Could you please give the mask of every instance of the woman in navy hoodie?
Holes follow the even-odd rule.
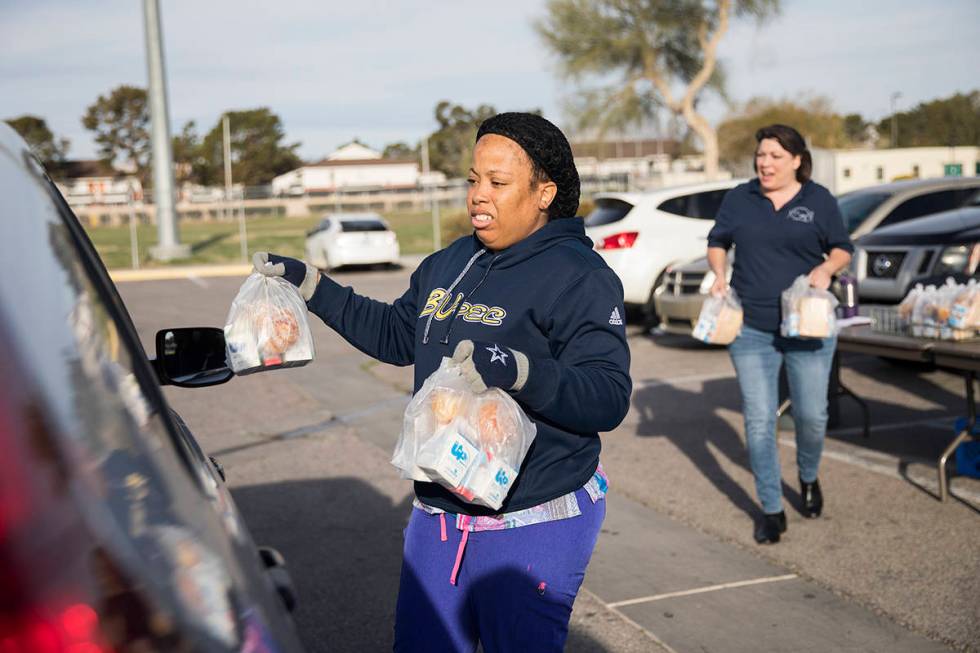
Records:
[[[255,268],[264,274],[281,275],[299,287],[310,310],[362,352],[393,365],[415,365],[415,392],[448,355],[460,362],[475,392],[494,386],[509,392],[536,425],[538,433],[507,499],[498,512],[468,503],[436,483],[415,482],[415,504],[406,531],[395,627],[395,651],[474,651],[479,640],[485,651],[562,651],[572,607],[603,521],[606,478],[599,463],[599,432],[617,428],[628,410],[631,390],[621,282],[593,250],[577,212],[580,188],[570,146],[558,127],[537,115],[506,112],[486,120],[479,129],[468,181],[467,205],[474,233],[427,257],[411,277],[409,289],[391,305],[357,295],[301,261],[263,253],[255,254]]]

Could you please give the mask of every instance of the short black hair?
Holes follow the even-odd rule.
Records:
[[[765,139],[774,139],[786,150],[795,156],[801,156],[801,165],[796,171],[797,182],[804,183],[811,178],[812,170],[812,157],[803,137],[795,128],[780,124],[774,124],[759,129],[754,136],[758,144]],[[753,157],[753,170],[755,170],[755,161]]]
[[[477,142],[483,135],[496,134],[511,139],[522,148],[530,160],[532,168],[532,183],[536,184],[550,181],[556,184],[557,190],[555,197],[548,209],[548,219],[574,217],[578,211],[580,194],[580,181],[569,142],[558,127],[539,115],[519,112],[507,112],[493,116],[482,123],[477,134]]]

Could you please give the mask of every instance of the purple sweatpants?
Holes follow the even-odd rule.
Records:
[[[572,518],[497,531],[469,532],[454,585],[450,582],[463,533],[455,528],[455,516],[445,515],[447,541],[442,541],[440,517],[414,508],[405,533],[404,552],[396,614],[394,650],[399,653],[473,653],[479,641],[486,653],[508,653],[517,651],[558,652],[563,650],[573,603],[583,579],[605,515],[605,500],[593,503],[584,488],[576,493],[582,514]]]

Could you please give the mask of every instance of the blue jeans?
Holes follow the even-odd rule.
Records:
[[[741,333],[728,347],[735,368],[742,396],[747,445],[758,496],[764,512],[772,514],[782,511],[782,494],[780,464],[776,437],[779,373],[781,365],[785,363],[796,433],[797,461],[800,478],[805,482],[812,482],[817,478],[826,430],[828,385],[837,336],[824,339],[785,338],[780,335],[743,326]]]

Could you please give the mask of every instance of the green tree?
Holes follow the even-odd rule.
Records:
[[[83,126],[94,133],[94,139],[99,148],[100,157],[107,165],[114,166],[118,160],[133,166],[142,180],[146,183],[151,149],[149,129],[150,116],[146,89],[125,85],[121,85],[112,90],[108,95],[100,96],[87,110],[82,120]]]
[[[435,117],[440,129],[429,136],[428,144],[431,169],[441,171],[451,178],[465,176],[469,168],[476,134],[480,124],[497,113],[494,107],[489,105],[481,105],[471,111],[460,105],[454,105],[448,101],[440,101],[435,108]]]
[[[228,112],[233,181],[247,185],[261,185],[270,183],[274,177],[301,166],[302,161],[295,151],[301,143],[284,145],[285,132],[280,117],[267,107]],[[221,118],[205,136],[200,146],[200,158],[196,161],[194,178],[201,183],[208,185],[219,185],[223,183],[223,130]]]
[[[35,155],[42,163],[51,175],[55,175],[63,166],[70,144],[69,140],[64,138],[57,140],[43,118],[31,115],[23,115],[15,118],[5,120],[27,143]]]
[[[720,158],[727,166],[742,167],[750,160],[756,146],[755,133],[761,127],[776,123],[789,125],[797,129],[805,138],[809,147],[838,148],[852,144],[846,131],[844,117],[834,112],[828,99],[817,96],[805,100],[801,103],[788,100],[774,100],[767,98],[755,98],[746,103],[736,114],[719,124],[717,129],[719,141]]]
[[[707,87],[723,94],[724,76],[717,62],[717,49],[732,17],[749,16],[761,21],[778,12],[780,0],[548,0],[546,18],[537,22],[535,28],[548,48],[558,57],[562,73],[571,79],[583,81],[591,76],[606,77],[618,73],[622,78],[613,85],[586,91],[580,105],[573,110],[583,127],[624,128],[648,118],[660,105],[682,118],[701,140],[705,159],[705,171],[709,178],[718,174],[718,139],[714,128],[697,109],[697,101]]]
[[[868,122],[859,114],[849,114],[844,116],[844,130],[849,140],[856,144],[866,142],[868,135],[868,130],[872,125]]]
[[[967,94],[958,93],[950,97],[922,103],[911,110],[887,117],[878,123],[879,132],[884,135],[891,135],[891,121],[897,118],[897,144],[903,147],[975,145],[980,144],[980,90],[975,90]]]
[[[175,181],[179,184],[189,181],[197,181],[202,164],[201,147],[201,142],[196,130],[196,123],[192,121],[187,121],[179,134],[172,137],[172,151],[174,162]]]
[[[384,148],[382,154],[383,158],[388,159],[417,159],[419,155],[419,146],[412,147],[404,142],[388,143]]]

